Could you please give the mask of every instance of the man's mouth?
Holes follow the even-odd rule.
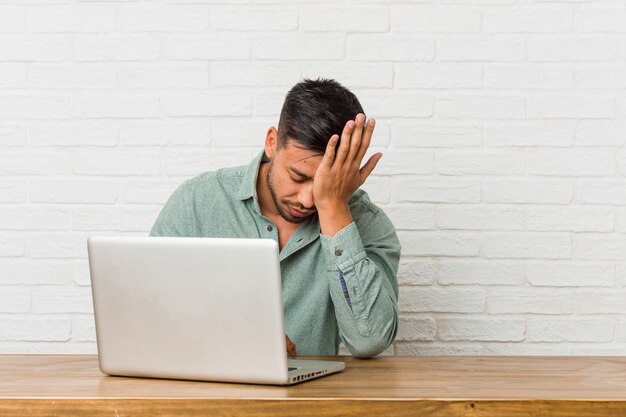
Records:
[[[294,217],[301,218],[309,216],[312,212],[308,211],[302,211],[297,209],[293,207],[288,205],[287,207],[290,214]]]

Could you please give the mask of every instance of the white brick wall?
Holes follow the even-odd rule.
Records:
[[[626,0],[428,0],[412,1],[160,0],[148,1],[0,0],[0,352],[96,352],[85,239],[94,234],[145,235],[171,192],[184,180],[207,170],[247,163],[261,146],[267,127],[275,125],[286,91],[302,77],[334,77],[358,94],[369,116],[379,119],[373,146],[386,154],[365,187],[389,215],[398,229],[404,252],[400,267],[400,325],[396,343],[384,354],[529,354],[624,354],[626,347],[626,117]]]

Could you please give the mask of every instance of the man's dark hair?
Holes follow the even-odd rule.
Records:
[[[364,113],[362,106],[355,95],[335,80],[319,78],[315,80],[305,79],[294,86],[287,94],[280,115],[278,130],[279,137],[278,144],[279,148],[285,146],[290,139],[296,141],[298,146],[308,150],[324,153],[330,137],[335,133],[340,136],[347,121],[354,120],[358,113]]]

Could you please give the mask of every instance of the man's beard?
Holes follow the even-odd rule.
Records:
[[[302,211],[306,211],[302,205],[285,200],[279,201],[278,197],[273,186],[272,179],[273,161],[270,160],[267,175],[267,181],[270,194],[275,205],[281,217],[285,220],[290,223],[297,224],[304,222],[308,217],[294,217],[287,211],[281,206],[284,204],[291,206]]]

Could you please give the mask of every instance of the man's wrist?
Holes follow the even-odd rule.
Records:
[[[344,228],[353,222],[352,216],[348,204],[344,203],[330,206],[324,206],[321,208],[318,207],[318,214],[321,234],[332,237]]]

